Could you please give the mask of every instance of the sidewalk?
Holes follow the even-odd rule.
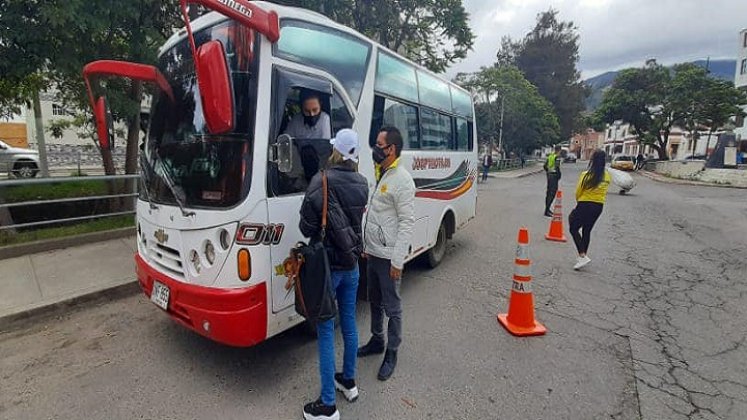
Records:
[[[670,177],[654,172],[645,170],[641,170],[636,172],[638,174],[658,182],[681,185],[714,187],[729,188],[735,188],[744,189],[745,187],[737,185],[725,184],[720,184],[716,183],[682,179]]]
[[[491,172],[488,174],[489,178],[508,179],[512,179],[519,178],[535,174],[543,171],[542,165],[537,164],[523,168],[498,172]]]
[[[83,245],[0,260],[0,330],[5,329],[4,325],[21,314],[95,294],[135,282],[135,274],[134,255],[136,248],[134,236]]]

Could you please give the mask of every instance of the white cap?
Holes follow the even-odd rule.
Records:
[[[359,148],[359,141],[357,133],[351,129],[343,129],[337,132],[336,137],[330,140],[330,144],[332,144],[334,149],[338,151],[343,156],[344,160],[350,160],[358,164]]]

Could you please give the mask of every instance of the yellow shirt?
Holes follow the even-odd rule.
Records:
[[[579,178],[576,189],[576,202],[593,202],[603,204],[605,203],[606,196],[611,180],[610,174],[605,169],[603,180],[595,188],[589,189],[583,189],[583,184],[584,178],[588,171],[582,172]]]

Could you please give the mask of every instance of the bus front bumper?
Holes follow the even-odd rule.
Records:
[[[187,284],[167,276],[153,269],[137,253],[135,257],[137,276],[141,287],[146,296],[150,298],[155,280],[169,288],[168,308],[167,313],[172,319],[186,327],[210,339],[230,346],[245,347],[251,346],[265,340],[267,335],[267,287],[266,282],[244,288],[224,289]]]

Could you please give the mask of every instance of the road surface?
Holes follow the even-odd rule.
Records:
[[[514,180],[492,179],[480,186],[478,217],[452,240],[445,262],[433,271],[415,263],[407,268],[402,291],[404,304],[404,339],[395,375],[386,383],[375,380],[379,359],[366,358],[358,363],[361,397],[354,405],[337,398],[342,419],[747,419],[747,195],[743,190],[667,185],[636,176],[639,185],[627,197],[611,193],[591,242],[591,263],[582,273],[571,270],[575,256],[572,244],[551,243],[544,239],[549,220],[543,217],[544,177],[540,174]],[[319,396],[315,342],[294,329],[248,350],[217,345],[176,325],[140,295],[101,305],[80,308],[60,318],[38,322],[24,329],[0,334],[0,419],[300,419],[303,404]],[[546,336],[520,339],[506,334],[494,317],[506,309],[518,227],[530,228],[537,318],[549,329]],[[567,165],[560,185],[566,193],[565,211],[570,211],[579,166]],[[358,306],[359,341],[368,340],[368,307]]]

